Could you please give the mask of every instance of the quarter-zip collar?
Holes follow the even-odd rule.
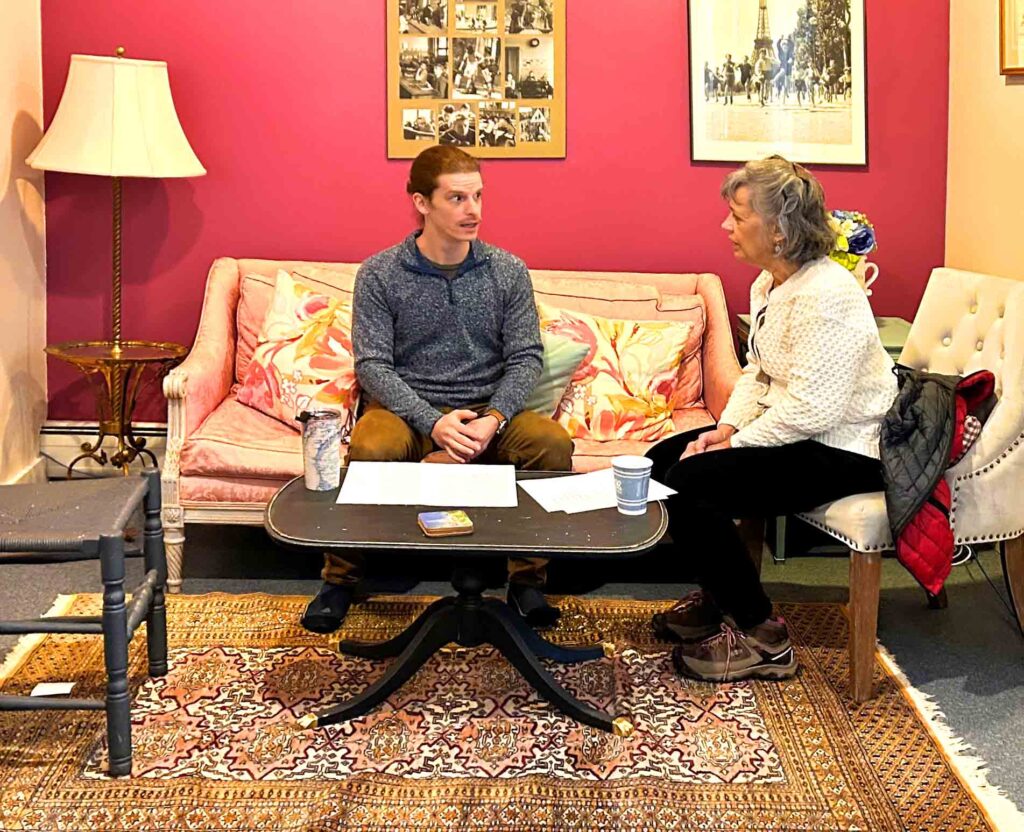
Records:
[[[440,277],[448,281],[458,279],[472,270],[488,262],[490,258],[490,253],[486,244],[478,240],[471,240],[469,253],[456,274],[450,278],[440,270],[425,257],[419,249],[416,243],[417,238],[422,234],[422,230],[417,230],[409,235],[403,243],[401,257],[402,265],[411,271],[421,274]]]

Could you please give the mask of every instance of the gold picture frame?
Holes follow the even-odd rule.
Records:
[[[1000,0],[1000,74],[1005,75],[1024,75],[1024,0]]]
[[[387,0],[387,121],[388,158],[410,159],[434,144],[453,144],[483,158],[565,158],[566,81],[565,62],[566,0]]]

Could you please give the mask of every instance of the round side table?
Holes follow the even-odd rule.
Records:
[[[126,340],[122,341],[75,341],[46,346],[46,353],[74,366],[92,382],[96,394],[99,422],[98,435],[94,443],[84,442],[81,447],[82,453],[67,465],[67,477],[71,477],[74,466],[83,459],[91,459],[101,465],[110,464],[121,467],[126,475],[130,464],[140,455],[146,455],[156,467],[156,457],[145,445],[147,440],[135,436],[132,427],[132,417],[140,391],[164,375],[187,355],[189,348],[175,343]],[[101,447],[108,435],[117,441],[117,449],[109,456]]]

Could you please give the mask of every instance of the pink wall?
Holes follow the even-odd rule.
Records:
[[[125,337],[192,342],[198,320],[205,277],[211,260],[221,255],[357,261],[405,236],[414,220],[403,193],[408,162],[385,159],[385,18],[383,1],[304,0],[290,5],[234,0],[148,0],[143,4],[49,0],[43,3],[43,62],[46,123],[60,100],[71,52],[109,54],[122,43],[130,57],[167,60],[179,117],[209,175],[192,180],[126,180],[124,245]],[[568,0],[568,143],[566,160],[488,162],[484,239],[516,251],[533,267],[655,271],[712,271],[723,275],[732,311],[744,309],[751,271],[735,263],[718,226],[724,212],[716,191],[728,164],[692,164],[689,159],[686,0],[647,0],[634,6],[618,0]],[[918,4],[868,1],[869,167],[819,170],[832,206],[865,210],[876,223],[882,247],[875,258],[883,270],[873,298],[876,313],[912,316],[930,269],[943,261],[948,69],[948,0],[924,16]],[[110,182],[96,177],[47,174],[48,341],[107,337],[109,324]],[[50,360],[49,413],[51,419],[89,419],[94,412],[90,390],[74,371]],[[139,419],[162,420],[162,409],[154,404],[139,411]]]

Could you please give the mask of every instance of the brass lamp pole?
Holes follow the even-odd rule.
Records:
[[[115,352],[119,352],[121,343],[121,308],[122,242],[122,224],[123,216],[121,176],[115,174],[112,178],[113,198],[113,244],[112,261],[113,265],[112,278],[112,328],[113,348]],[[124,58],[126,50],[124,46],[118,46],[115,51],[116,58]]]

